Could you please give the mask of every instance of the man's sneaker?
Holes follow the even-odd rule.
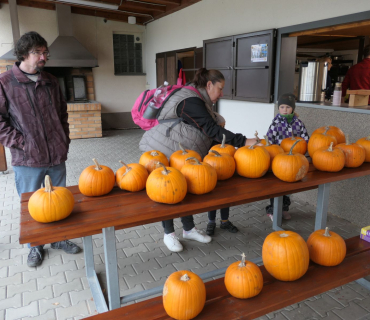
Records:
[[[210,222],[207,224],[207,228],[206,231],[207,235],[212,236],[210,235],[214,235],[215,227],[216,227],[216,223],[212,222]]]
[[[173,233],[167,234],[164,235],[164,240],[163,238],[164,243],[170,251],[175,252],[179,252],[183,250],[183,246],[182,245],[179,241],[178,236],[177,238],[174,232]]]
[[[189,231],[186,232],[184,229],[183,234],[183,238],[185,239],[194,240],[203,243],[207,243],[211,242],[212,238],[209,236],[205,234],[203,234],[203,232],[199,230],[194,227],[194,228]]]
[[[223,229],[224,229],[232,233],[234,233],[238,232],[238,228],[232,223],[228,220],[229,221],[222,223],[221,221],[220,228]]]
[[[42,262],[44,257],[44,252],[43,247],[39,246],[35,246],[37,247],[31,247],[31,249],[27,259],[27,265],[30,267],[36,267],[40,265],[41,265]]]
[[[267,215],[271,220],[272,222],[273,220],[273,214],[267,214]]]
[[[64,240],[62,241],[51,243],[51,248],[54,249],[61,249],[65,251],[66,253],[71,254],[75,254],[80,252],[81,250],[81,248],[72,242],[68,240]]]
[[[288,211],[283,211],[282,214],[283,219],[287,220],[291,219],[291,216]]]

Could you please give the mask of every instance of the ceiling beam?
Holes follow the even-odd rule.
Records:
[[[176,6],[168,5],[167,8],[166,12],[164,13],[155,14],[154,19],[156,20],[165,16],[171,14],[175,12],[183,9],[189,6],[201,1],[202,0],[181,0],[181,4],[180,6]]]
[[[180,6],[181,4],[181,0],[144,0],[141,2],[146,2],[151,3],[165,5],[173,5]]]
[[[151,12],[165,13],[166,11],[166,6],[158,5],[147,4],[143,3],[135,2],[124,0],[122,0],[122,4],[119,6],[119,10],[125,11],[129,11],[145,13],[153,13]]]

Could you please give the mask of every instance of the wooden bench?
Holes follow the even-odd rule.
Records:
[[[344,260],[340,265],[333,267],[323,267],[311,262],[307,273],[301,278],[292,282],[284,282],[277,280],[270,275],[263,266],[260,266],[264,280],[264,286],[260,294],[254,298],[242,300],[232,297],[227,291],[224,284],[224,278],[211,281],[205,283],[207,295],[205,307],[202,311],[195,319],[208,319],[213,320],[222,319],[253,319],[309,298],[350,282],[366,276],[370,274],[370,243],[360,239],[360,237],[355,237],[350,239],[346,240],[347,250],[347,254]],[[173,319],[166,314],[163,307],[162,296],[160,296],[93,316],[85,319],[98,320],[115,320],[120,319],[125,320],[158,319],[156,320]]]

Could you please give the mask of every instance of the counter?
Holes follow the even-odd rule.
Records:
[[[357,113],[370,114],[370,105],[362,107],[358,107],[354,108],[348,106],[348,103],[343,103],[339,106],[335,106],[331,104],[333,103],[327,102],[318,102],[314,103],[308,102],[298,102],[297,101],[296,106],[300,106],[310,108],[314,108],[328,110],[339,111]]]

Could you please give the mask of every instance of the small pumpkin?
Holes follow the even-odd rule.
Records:
[[[307,175],[309,166],[309,162],[305,156],[299,153],[292,154],[292,151],[296,144],[299,143],[299,140],[295,140],[297,141],[293,144],[288,154],[287,152],[280,154],[276,155],[272,163],[272,171],[276,177],[283,181],[289,182],[293,182],[301,180]]]
[[[243,252],[242,256],[242,260],[233,263],[228,267],[226,271],[224,280],[227,291],[233,296],[240,299],[245,299],[253,297],[259,294],[263,287],[263,278],[262,273],[260,269],[257,265],[252,262],[245,260],[245,255]]]
[[[299,279],[307,272],[309,264],[309,251],[306,242],[299,234],[292,231],[276,231],[269,234],[265,239],[262,249],[262,255],[263,263],[267,271],[275,278],[282,281],[293,281]]]
[[[156,202],[170,204],[174,204],[180,202],[185,198],[187,191],[187,185],[186,180],[182,173],[178,170],[174,168],[170,167],[166,167],[164,164],[159,162],[158,165],[160,167],[152,171],[149,176],[146,183],[146,192],[150,199]]]
[[[335,126],[324,126],[315,130],[312,134],[312,135],[316,133],[322,133],[326,131],[328,135],[331,135],[335,137],[337,141],[337,144],[344,143],[345,141],[345,135],[343,131],[339,128]]]
[[[161,152],[157,150],[151,150],[153,151],[148,151],[143,153],[140,158],[139,160],[139,164],[143,165],[147,170],[149,174],[150,173],[155,169],[157,169],[157,163],[160,162],[164,164],[165,166],[169,166],[169,162],[166,156]]]
[[[284,153],[284,151],[282,147],[276,144],[270,144],[270,143],[267,136],[265,136],[266,145],[264,147],[268,152],[270,156],[270,163],[269,170],[272,170],[272,162],[276,155]]]
[[[346,135],[346,143],[338,144],[336,147],[341,149],[344,152],[345,156],[345,167],[352,167],[352,168],[361,166],[365,160],[366,157],[365,148],[361,145],[354,143],[350,143],[349,141],[349,137],[350,136]]]
[[[231,156],[235,156],[234,155],[236,151],[235,147],[231,145],[227,144],[225,144],[226,139],[226,135],[224,133],[223,136],[222,143],[220,144],[218,144],[212,147],[211,150],[214,150],[220,153],[227,153],[231,155]]]
[[[312,134],[311,138],[309,139],[308,146],[308,152],[311,158],[313,157],[314,152],[318,149],[324,147],[328,147],[333,141],[333,146],[337,146],[337,141],[335,137],[326,133],[329,129],[327,126],[327,129],[322,133],[318,133]]]
[[[360,139],[356,141],[356,144],[358,144],[365,148],[365,162],[370,162],[370,135],[367,137],[365,137]]]
[[[79,177],[79,181],[78,185],[81,193],[87,196],[99,196],[104,195],[108,193],[113,189],[115,182],[115,176],[113,171],[109,167],[99,164],[95,158],[92,159],[95,164],[84,169]]]
[[[163,305],[166,312],[169,316],[175,319],[182,320],[192,319],[198,315],[203,310],[206,299],[206,288],[201,278],[191,271],[181,270],[171,274],[166,281],[163,288]]]
[[[257,141],[254,145],[241,147],[236,152],[234,156],[236,164],[236,170],[239,175],[249,178],[257,178],[261,177],[266,174],[270,166],[270,154],[265,148],[261,147],[254,147],[258,143]]]
[[[303,155],[305,155],[307,150],[307,144],[306,140],[301,137],[289,137],[284,139],[283,139],[280,145],[283,149],[285,152],[289,152],[292,146],[295,142],[295,141],[299,140],[299,141],[295,146],[293,150],[293,153],[300,153]]]
[[[337,147],[333,148],[333,143],[331,143],[329,147],[323,147],[317,150],[316,151],[313,156],[312,161],[315,168],[321,171],[333,172],[337,172],[343,169],[345,162],[345,157],[344,153],[341,149]]]
[[[182,167],[181,172],[184,176],[186,180],[189,193],[196,194],[203,194],[207,193],[211,191],[216,187],[217,181],[217,173],[215,169],[207,163],[198,161],[199,160],[195,158],[191,157],[186,159],[187,163]]]
[[[186,159],[190,157],[194,157],[200,161],[202,161],[201,157],[197,152],[192,150],[184,149],[180,142],[179,144],[180,150],[176,151],[170,156],[170,160],[169,164],[170,166],[175,168],[180,171],[181,171],[182,166],[186,163]]]
[[[145,188],[148,176],[148,172],[145,167],[141,165],[136,163],[126,164],[122,161],[118,161],[124,166],[117,170],[116,175],[116,181],[117,185],[120,189],[135,192],[142,190]]]
[[[44,180],[45,188],[42,188],[34,192],[31,196],[28,203],[28,209],[30,214],[33,219],[39,222],[43,223],[47,223],[57,221],[64,219],[70,215],[73,209],[74,205],[74,198],[70,190],[64,187],[57,187],[53,186],[51,181],[50,176],[46,175]]]
[[[230,155],[225,153],[219,153],[215,150],[210,150],[209,154],[205,156],[203,162],[207,163],[215,169],[217,174],[217,180],[225,180],[230,178],[234,175],[236,166],[234,158]]]
[[[346,246],[345,242],[342,237],[333,231],[329,231],[328,227],[324,230],[322,229],[314,231],[309,237],[307,241],[308,250],[309,250],[310,259],[314,262],[320,265],[327,266],[335,266],[340,264],[344,259],[346,255]]]

